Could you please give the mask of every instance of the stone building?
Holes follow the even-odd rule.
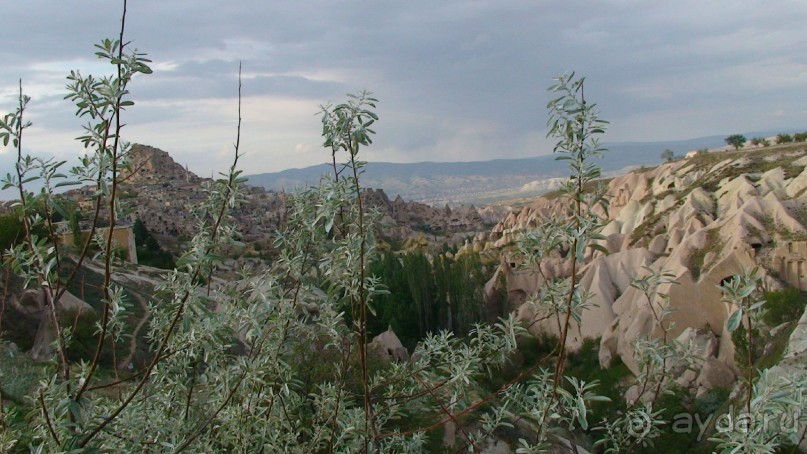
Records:
[[[112,240],[114,248],[121,250],[124,260],[136,264],[138,264],[135,240],[133,230],[131,225],[117,225],[113,230]],[[62,244],[74,244],[74,233],[68,228],[66,228],[66,223],[59,223],[64,225],[60,225],[56,230],[59,240]],[[95,233],[106,236],[109,228],[98,228]],[[81,235],[89,234],[90,230],[81,230]]]
[[[773,250],[771,268],[778,272],[781,279],[802,291],[807,291],[807,279],[805,279],[805,260],[807,260],[807,241],[787,241]]]

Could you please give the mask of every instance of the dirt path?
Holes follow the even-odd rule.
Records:
[[[126,357],[117,364],[118,370],[132,370],[133,366],[132,359],[136,351],[137,345],[138,335],[150,316],[146,300],[139,294],[135,292],[130,292],[130,295],[136,300],[143,310],[144,315],[139,321],[131,333],[131,338],[129,344],[129,351]]]

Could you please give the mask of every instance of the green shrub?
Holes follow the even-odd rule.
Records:
[[[172,254],[161,247],[158,242],[144,224],[138,217],[133,226],[133,233],[135,237],[136,250],[139,264],[164,269],[174,269],[176,265]]]
[[[591,404],[591,421],[598,421],[604,418],[614,416],[619,410],[624,408],[624,400],[621,396],[625,390],[622,384],[623,380],[632,374],[627,366],[617,356],[608,369],[601,369],[599,361],[600,338],[586,338],[581,347],[577,352],[569,356],[568,366],[566,370],[566,375],[575,377],[586,382],[598,381],[597,394],[610,398],[611,402],[595,402]]]
[[[0,215],[0,255],[5,251],[24,238],[24,227],[19,215],[13,212],[4,215]]]
[[[787,322],[797,321],[801,316],[807,306],[807,295],[796,288],[789,288],[785,289],[767,292],[763,295],[766,301],[765,310],[763,317],[764,322],[769,326],[774,327]]]
[[[48,373],[52,372],[53,367],[52,363],[39,363],[32,360],[17,348],[6,342],[0,342],[0,384],[2,384],[2,397],[15,403],[22,404],[26,396],[30,396],[42,377]]]
[[[789,143],[793,142],[793,138],[794,137],[789,134],[781,133],[776,135],[776,140],[777,144],[780,144]]]

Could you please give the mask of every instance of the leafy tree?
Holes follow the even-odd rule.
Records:
[[[789,134],[783,133],[779,133],[776,137],[776,143],[779,144],[791,143],[794,139],[792,138],[794,137]]]
[[[751,144],[756,147],[762,146],[766,147],[769,146],[769,142],[765,138],[759,137],[755,137],[750,140]]]
[[[482,319],[482,290],[486,281],[478,253],[463,254],[451,260],[444,253],[431,259],[421,252],[409,252],[400,256],[388,250],[371,267],[372,274],[381,278],[389,292],[378,296],[374,304],[375,312],[369,319],[371,333],[378,334],[391,326],[406,347],[414,348],[417,342],[429,335],[445,329],[462,338]]]
[[[726,144],[733,146],[735,150],[737,150],[742,147],[746,143],[746,139],[744,135],[738,134],[734,134],[729,136],[724,139]]]
[[[372,336],[379,334],[391,327],[399,338],[404,346],[411,351],[415,348],[417,342],[425,336],[425,332],[421,315],[413,299],[408,276],[412,271],[403,267],[403,259],[398,257],[393,251],[386,251],[381,257],[373,262],[370,267],[370,274],[378,277],[385,285],[387,292],[377,296],[374,305],[375,313],[370,315],[368,322],[368,329]],[[422,286],[427,284],[422,282]]]
[[[147,228],[140,218],[137,218],[132,226],[138,259],[138,263],[158,268],[167,269],[174,269],[176,265],[172,254],[161,247],[156,239]]]
[[[675,156],[673,151],[669,149],[665,149],[661,154],[661,159],[667,162],[671,162],[674,158]]]
[[[482,292],[486,279],[482,272],[482,268],[479,255],[475,253],[459,254],[453,260],[441,255],[437,260],[438,264],[436,268],[443,268],[442,282],[438,282],[438,288],[442,287],[445,291],[442,304],[450,310],[451,317],[444,319],[445,329],[449,329],[458,334],[469,332],[475,324],[483,320]],[[442,276],[438,275],[438,279]]]
[[[807,141],[807,132],[802,132],[798,133],[795,133],[793,136],[794,141],[797,142],[803,142]]]

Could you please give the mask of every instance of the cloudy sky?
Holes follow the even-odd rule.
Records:
[[[364,157],[369,160],[401,162],[475,160],[531,156],[548,152],[545,130],[547,88],[554,75],[572,69],[587,76],[587,94],[611,123],[606,141],[644,141],[682,139],[764,129],[807,128],[807,0],[687,0],[665,1],[613,0],[410,0],[406,1],[368,0],[129,0],[126,37],[153,60],[154,74],[136,78],[131,91],[137,104],[126,113],[125,139],[162,148],[203,176],[225,168],[235,139],[237,71],[239,60],[244,65],[242,148],[246,173],[274,171],[326,162],[328,155],[321,147],[317,114],[321,103],[342,101],[345,93],[369,88],[380,100],[376,142]],[[0,112],[13,111],[18,79],[32,99],[28,116],[34,123],[26,139],[27,152],[72,158],[82,149],[75,139],[81,126],[64,94],[65,76],[71,68],[100,75],[111,72],[94,58],[93,43],[118,34],[121,2],[108,0],[7,0],[3,2],[0,35]],[[11,170],[10,149],[0,151],[2,174]]]

